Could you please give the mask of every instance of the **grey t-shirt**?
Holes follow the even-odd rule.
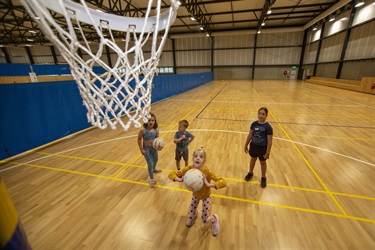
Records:
[[[185,131],[185,139],[176,144],[176,149],[179,151],[184,151],[188,149],[188,143],[193,134],[189,133],[191,132]],[[175,134],[174,138],[177,139],[178,139],[184,134],[180,131],[177,131]]]

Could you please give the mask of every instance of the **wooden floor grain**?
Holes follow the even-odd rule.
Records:
[[[299,81],[260,81],[215,81],[152,105],[152,111],[157,116],[161,136],[166,142],[165,148],[159,152],[159,167],[164,171],[156,176],[156,188],[149,188],[146,163],[137,146],[138,129],[132,128],[128,131],[89,129],[19,156],[1,162],[0,174],[17,209],[31,245],[35,249],[375,249],[375,97],[371,95],[306,83]],[[187,119],[190,123],[188,130],[197,137],[190,146],[190,152],[201,146],[207,151],[207,165],[228,181],[228,188],[213,191],[212,212],[220,216],[221,233],[215,237],[211,235],[211,228],[198,220],[191,228],[185,227],[186,217],[191,195],[180,183],[174,183],[167,178],[169,172],[175,169],[173,137],[180,119]],[[259,187],[260,167],[257,161],[252,182],[244,182],[250,158],[243,150],[250,124],[257,119],[257,111],[263,105],[270,110],[268,119],[274,130],[274,140],[267,171],[268,185],[265,189]]]

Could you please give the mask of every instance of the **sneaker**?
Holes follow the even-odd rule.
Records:
[[[262,177],[261,180],[261,187],[264,188],[268,185],[267,184],[266,179],[267,181],[266,177]]]
[[[215,214],[211,216],[215,217],[216,220],[212,223],[212,234],[213,236],[217,236],[218,235],[220,231],[219,218],[217,214]]]
[[[245,181],[250,181],[253,177],[253,173],[252,172],[248,172],[248,173],[245,177]]]
[[[150,183],[149,181],[150,185],[151,186],[149,187],[154,188],[155,182],[154,184],[154,179],[150,179]]]
[[[158,168],[154,170],[154,173],[158,173],[162,172],[162,170]]]
[[[198,210],[195,210],[195,213],[193,217],[191,218],[189,217],[186,223],[186,226],[191,227],[194,223],[198,216],[198,212],[199,214]]]

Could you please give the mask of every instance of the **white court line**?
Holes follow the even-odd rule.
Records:
[[[0,170],[0,173],[3,172],[16,168],[20,166],[34,162],[40,160],[53,156],[60,154],[87,147],[104,143],[118,140],[139,136],[137,135],[132,135],[130,136],[120,137],[103,141],[90,144],[66,150],[56,153],[39,158],[23,163],[7,168]],[[285,141],[316,149],[334,154],[343,157],[359,162],[363,163],[370,166],[375,167],[375,164],[364,161],[356,158],[339,153],[326,149],[299,142],[294,141],[282,138],[274,137],[274,139],[282,141]],[[232,133],[243,134],[247,135],[249,133],[247,132],[236,131],[226,130],[215,130],[195,129],[197,130],[192,129],[188,131],[205,132],[217,132]],[[169,133],[177,131],[175,130],[171,130],[167,131],[161,131],[158,133]]]
[[[254,104],[256,103],[274,105],[290,105],[311,106],[315,106],[334,107],[349,107],[358,108],[358,105],[362,107],[363,106],[368,108],[375,109],[375,108],[361,104],[350,101],[344,99],[340,99],[342,100],[354,103],[352,104],[325,104],[305,103],[285,102],[256,102],[250,101],[246,102],[230,101],[213,101],[211,102],[216,102],[221,103],[219,102],[230,103],[237,103]],[[173,101],[187,102],[186,101],[186,99],[173,99]],[[197,102],[201,102],[206,101],[208,100],[189,100],[190,103],[190,101]]]
[[[103,141],[89,144],[74,148],[51,154],[46,156],[42,157],[23,163],[17,165],[1,170],[0,169],[0,173],[9,170],[13,169],[20,166],[34,162],[40,160],[61,154],[75,150],[91,146],[117,140],[133,137],[137,136],[139,135],[134,135],[130,136],[120,137]],[[71,136],[70,134],[69,136]]]
[[[226,103],[243,103],[250,104],[248,103],[254,104],[260,103],[258,104],[267,104],[274,105],[272,104],[281,105],[295,105],[312,106],[319,106],[332,107],[336,106],[341,107],[358,107],[358,105],[350,104],[352,105],[346,104],[348,105],[344,105],[334,104],[336,105],[328,104],[318,104],[300,103],[289,103],[271,102],[255,102],[251,101],[247,102],[235,101],[213,101],[211,102],[216,102],[221,103],[219,102]]]
[[[372,109],[375,109],[375,107],[368,106],[363,104],[358,103],[345,99],[330,95],[319,91],[313,90],[303,87],[298,87],[305,90],[309,90],[309,91],[318,93],[322,95],[328,96],[335,99],[341,100],[347,102],[352,103],[356,105]]]

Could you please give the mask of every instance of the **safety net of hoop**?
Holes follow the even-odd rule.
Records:
[[[161,0],[149,0],[147,11],[142,18],[125,17],[96,11],[88,7],[84,0],[77,3],[67,0],[22,0],[23,4],[32,17],[37,21],[38,26],[48,38],[59,50],[64,59],[69,63],[72,74],[77,83],[84,105],[88,110],[87,115],[88,121],[92,124],[103,129],[109,126],[114,130],[118,124],[125,130],[129,129],[132,123],[136,127],[141,127],[141,121],[146,122],[149,116],[151,105],[151,97],[152,83],[158,63],[170,26],[176,18],[178,5],[174,0],[170,0],[171,4],[169,10],[161,13]],[[95,36],[96,42],[90,39]],[[110,54],[112,60],[108,60]],[[120,33],[122,38],[118,39]],[[147,52],[143,51],[147,48]]]

